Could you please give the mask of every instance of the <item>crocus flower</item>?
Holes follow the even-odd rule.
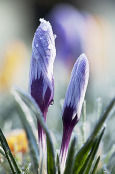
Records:
[[[63,124],[63,134],[61,147],[60,156],[60,160],[63,164],[63,167],[66,159],[66,157],[68,148],[71,135],[73,129],[78,121],[79,121],[81,113],[83,101],[84,99],[87,86],[88,82],[89,74],[89,65],[88,60],[85,54],[81,54],[81,55],[77,60],[73,68],[71,75],[70,83],[69,83],[65,98],[65,102],[64,103],[62,116]]]
[[[65,3],[66,4],[59,4],[53,8],[49,15],[48,14],[48,19],[49,19],[52,25],[53,29],[57,36],[56,43],[56,47],[57,51],[56,60],[61,60],[61,64],[63,62],[66,66],[71,67],[75,62],[77,57],[83,52],[84,52],[84,38],[85,28],[84,26],[85,22],[82,13],[80,13],[77,9],[70,5]]]
[[[37,29],[34,36],[32,46],[32,54],[30,66],[29,87],[29,91],[31,95],[35,100],[41,110],[41,111],[43,114],[44,119],[46,122],[46,117],[49,105],[52,103],[54,95],[54,86],[53,69],[53,65],[56,54],[55,45],[55,37],[53,34],[52,28],[50,24],[50,23],[43,19],[40,19],[40,25]],[[39,141],[42,142],[43,135],[43,130],[41,126],[38,121],[38,131]]]

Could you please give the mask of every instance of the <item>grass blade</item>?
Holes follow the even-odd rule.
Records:
[[[37,118],[39,122],[44,130],[46,134],[47,150],[47,173],[50,174],[54,174],[56,173],[55,158],[54,150],[52,140],[48,129],[43,119],[42,113],[41,112],[38,106],[33,98],[28,94],[17,88],[16,87],[14,91],[19,95],[19,96],[31,111]]]
[[[7,142],[3,134],[1,128],[0,130],[0,141],[2,145],[2,147],[4,150],[5,154],[10,166],[11,170],[13,174],[22,174],[22,172],[16,162],[11,152]]]
[[[85,127],[86,117],[86,101],[84,99],[83,108],[83,113],[81,118],[82,124],[81,128],[82,138],[82,142],[84,145],[86,138],[85,133],[85,129],[84,125]]]
[[[60,167],[59,155],[57,154],[56,164],[57,168],[57,173],[60,174],[61,174]]]
[[[80,174],[89,174],[89,172],[91,168],[91,166],[95,157],[97,151],[101,140],[105,130],[105,127],[104,127],[101,133],[97,139],[95,141],[94,145],[92,147],[91,151],[84,164],[82,168],[79,173]]]
[[[2,149],[0,149],[0,152],[5,158],[6,156]]]
[[[95,174],[100,160],[100,156],[99,156],[96,161],[92,171],[91,174]]]
[[[73,166],[73,162],[75,153],[75,149],[77,140],[75,136],[73,140],[72,140],[70,148],[67,156],[66,165],[65,169],[64,174],[71,174],[72,172]]]
[[[13,91],[13,94],[16,102],[16,106],[21,120],[23,127],[25,130],[29,145],[30,153],[33,161],[34,169],[34,171],[35,169],[37,174],[38,174],[39,160],[39,154],[37,142],[35,137],[34,132],[36,131],[35,129],[35,125],[32,125],[32,123],[30,124],[28,120],[32,120],[30,112],[28,108],[25,104],[21,99],[17,93]]]
[[[56,172],[55,164],[54,151],[52,142],[51,137],[50,139],[48,134],[46,134],[47,138],[47,173],[49,174],[53,174],[54,173],[55,174]]]
[[[104,112],[101,116],[94,129],[94,130],[91,135],[88,139],[84,145],[80,150],[75,156],[75,162],[73,172],[73,174],[78,174],[84,163],[87,157],[89,152],[92,147],[93,143],[96,138],[96,137],[101,129],[105,121],[113,107],[115,103],[115,99],[114,97],[106,108]]]

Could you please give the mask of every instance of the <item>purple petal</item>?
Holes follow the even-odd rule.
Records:
[[[69,66],[74,64],[77,57],[83,52],[84,52],[84,43],[85,21],[82,14],[75,8],[74,7],[70,5],[65,3],[66,4],[60,4],[54,7],[50,13],[48,17],[48,18],[51,22],[53,29],[57,36],[56,42],[57,54],[57,60],[60,59],[67,65]]]
[[[52,28],[49,22],[45,21],[44,19],[40,19],[40,25],[37,29],[34,36],[32,44],[32,55],[30,64],[29,83],[29,92],[33,98],[34,98],[41,110],[43,114],[44,119],[46,122],[46,117],[48,109],[49,106],[53,99],[54,95],[54,85],[53,72],[53,68],[54,60],[56,55],[55,42],[55,38],[53,34]],[[41,126],[38,120],[37,119],[38,130],[38,134],[40,146],[40,151],[42,151],[43,153],[39,153],[43,155],[45,149],[46,151],[46,139],[44,131]]]
[[[35,100],[39,106],[45,118],[47,111],[48,107],[52,99],[51,95],[51,91],[49,87],[47,85],[47,88],[45,92],[44,96],[40,94],[43,94],[43,87],[45,82],[43,82],[43,76],[41,75],[39,79],[33,80],[31,86],[31,95]]]
[[[63,134],[61,147],[60,154],[60,159],[62,163],[62,165],[65,165],[66,158],[68,149],[69,143],[71,136],[72,131],[77,122],[79,121],[81,113],[82,106],[85,95],[86,89],[88,84],[89,72],[89,64],[87,58],[85,54],[82,54],[77,60],[73,68],[71,75],[70,84],[69,82],[68,88],[67,90],[64,104],[62,117],[63,121]]]
[[[86,89],[88,84],[89,72],[89,64],[87,58],[85,54],[82,54],[77,60],[73,68],[71,75],[70,84],[69,82],[68,88],[66,94],[63,110],[63,120],[66,120],[66,115],[64,114],[65,108],[69,107],[73,108],[73,114],[70,115],[71,120],[72,119],[76,116],[77,116],[77,120],[79,120],[81,113],[82,106],[85,95]]]
[[[45,21],[44,19],[40,19],[41,24],[40,25],[37,29],[34,36],[32,46],[32,56],[30,66],[30,73],[29,80],[30,78],[29,87],[29,91],[32,96],[36,101],[40,108],[43,113],[43,114],[47,112],[49,104],[50,104],[53,99],[54,95],[54,85],[53,72],[53,68],[54,60],[56,55],[55,44],[55,38],[53,34],[52,28],[49,22]]]

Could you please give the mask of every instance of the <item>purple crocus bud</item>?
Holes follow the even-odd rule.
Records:
[[[41,110],[41,111],[43,114],[44,119],[46,122],[46,116],[48,109],[49,106],[53,100],[54,94],[54,87],[53,68],[54,60],[56,55],[55,42],[55,38],[53,34],[52,28],[50,24],[50,23],[43,19],[40,19],[40,25],[35,32],[32,44],[32,54],[30,66],[29,83],[29,91],[31,95],[35,100]],[[38,121],[38,130],[39,140],[43,141],[42,140],[42,135],[43,131],[41,126]]]
[[[63,124],[63,134],[61,147],[60,156],[60,161],[64,163],[65,163],[67,152],[71,135],[73,129],[78,121],[79,121],[81,113],[83,101],[85,96],[86,90],[88,84],[89,72],[89,65],[88,60],[85,54],[81,54],[79,58],[77,60],[73,68],[71,75],[70,83],[69,83],[65,98],[65,102],[64,103],[62,116]]]

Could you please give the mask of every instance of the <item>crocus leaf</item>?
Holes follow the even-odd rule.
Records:
[[[110,160],[110,159],[114,153],[115,151],[115,145],[114,143],[112,147],[106,155],[104,155],[104,160],[103,158],[104,164],[108,165],[110,161],[112,162],[112,160]],[[115,160],[114,159],[114,161],[115,161]],[[113,163],[114,163],[114,162],[113,161]]]
[[[57,153],[57,157],[56,162],[58,174],[61,174],[60,167],[59,155]]]
[[[39,122],[44,130],[46,134],[47,150],[47,173],[49,174],[53,174],[51,173],[55,174],[56,172],[55,161],[55,157],[53,145],[51,137],[48,129],[47,126],[44,121],[43,118],[42,114],[38,106],[33,98],[28,94],[17,88],[13,89],[17,92],[20,97],[24,102],[37,118]]]
[[[36,172],[37,174],[38,172],[39,161],[38,157],[39,159],[39,154],[38,147],[34,132],[35,132],[35,125],[32,125],[32,122],[29,122],[29,120],[32,120],[31,115],[31,114],[28,108],[17,93],[15,91],[11,92],[13,93],[16,103],[17,110],[19,114],[20,119],[22,123],[23,127],[25,130],[29,145],[30,153],[33,161],[34,169]]]
[[[0,149],[0,152],[5,158],[6,156],[2,149]]]
[[[102,127],[105,121],[113,107],[115,103],[115,98],[113,98],[110,102],[108,106],[106,108],[104,112],[101,116],[96,125],[92,133],[84,145],[75,156],[75,162],[73,170],[73,174],[78,174],[84,163],[86,159],[88,154],[89,154],[89,152],[91,149],[94,141]]]
[[[74,137],[71,143],[70,149],[69,149],[66,162],[66,166],[65,169],[64,174],[71,174],[72,173],[73,163],[75,152],[76,146],[77,142],[76,144],[77,140],[76,137]]]
[[[112,169],[111,174],[114,174],[115,172],[115,164]]]
[[[91,174],[95,174],[96,171],[100,160],[100,156],[99,156],[96,161],[95,163],[92,171]]]
[[[24,171],[25,173],[23,174],[29,174],[29,169],[30,171],[31,164],[29,163],[26,167]]]
[[[41,160],[41,165],[39,167],[39,174],[43,174],[43,157]]]
[[[83,108],[83,114],[81,119],[82,123],[81,128],[82,138],[82,142],[84,145],[86,137],[85,136],[85,132],[84,125],[86,121],[86,101],[84,99]]]
[[[47,173],[49,174],[53,174],[54,173],[55,174],[56,172],[55,165],[54,154],[53,156],[54,152],[53,146],[51,138],[48,137],[48,134],[47,136]]]
[[[105,127],[104,127],[101,133],[96,139],[97,140],[95,140],[90,153],[87,158],[84,164],[79,173],[80,174],[88,174],[90,170],[94,159],[99,146],[101,140],[104,133]]]
[[[5,137],[4,134],[3,135],[1,128],[0,130],[0,141],[2,145],[2,149],[3,148],[7,159],[10,166],[11,170],[13,174],[22,174],[22,172],[18,165],[17,164],[11,152]]]

